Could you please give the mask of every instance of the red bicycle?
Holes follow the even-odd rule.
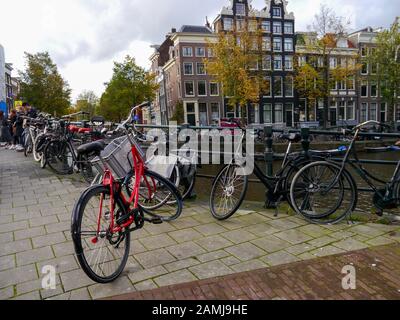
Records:
[[[77,257],[80,265],[89,278],[98,283],[108,283],[117,279],[123,271],[129,259],[131,241],[130,234],[142,228],[146,222],[157,224],[177,219],[181,215],[183,206],[181,195],[175,186],[168,180],[156,173],[146,169],[144,153],[131,133],[129,126],[132,121],[135,110],[148,105],[148,103],[144,103],[132,109],[129,117],[117,130],[125,132],[125,136],[115,140],[107,148],[102,142],[94,142],[80,147],[81,152],[94,153],[99,157],[93,163],[104,171],[102,184],[90,187],[81,196],[75,206],[72,217],[72,226],[71,231]]]

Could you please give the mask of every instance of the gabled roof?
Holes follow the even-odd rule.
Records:
[[[213,33],[212,30],[205,26],[197,26],[189,25],[185,25],[180,28],[179,33],[198,33],[207,34],[211,34]]]

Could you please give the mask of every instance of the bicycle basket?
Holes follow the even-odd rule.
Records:
[[[124,136],[119,138],[112,141],[104,150],[101,155],[103,163],[99,157],[97,157],[92,161],[92,165],[94,165],[99,172],[104,172],[104,162],[111,171],[116,179],[123,179],[131,172],[133,165],[133,160],[131,150],[131,144],[128,137]],[[137,144],[135,140],[133,139],[135,146],[144,160],[144,154],[141,148]]]

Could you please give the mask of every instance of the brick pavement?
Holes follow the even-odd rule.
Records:
[[[108,298],[110,300],[242,300],[377,300],[400,300],[400,245],[390,245],[348,253],[268,268],[200,281],[171,286]],[[356,289],[343,290],[342,281],[345,276],[342,272],[344,266],[353,266],[356,271]]]
[[[365,224],[329,226],[325,227],[310,225],[298,217],[281,215],[277,218],[270,212],[262,209],[260,205],[247,205],[229,221],[221,222],[213,219],[207,206],[198,202],[186,203],[183,215],[178,221],[161,225],[148,225],[142,230],[133,234],[131,254],[127,268],[119,280],[109,285],[99,285],[89,281],[77,264],[69,230],[72,210],[75,200],[86,187],[74,177],[57,177],[48,171],[42,169],[31,160],[13,151],[0,150],[0,299],[96,299],[221,276],[269,267],[383,245],[400,242],[400,226]],[[42,267],[48,265],[55,266],[57,271],[57,289],[45,291],[41,289]]]

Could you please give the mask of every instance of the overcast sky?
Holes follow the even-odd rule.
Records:
[[[113,61],[122,59],[127,54],[133,55],[141,66],[149,68],[148,59],[153,50],[149,45],[161,43],[167,32],[173,27],[179,28],[182,24],[204,24],[206,15],[212,21],[223,6],[229,4],[229,0],[59,0],[0,0],[0,42],[5,48],[7,62],[12,62],[17,69],[24,68],[23,51],[32,53],[48,50],[73,90],[73,99],[83,90],[94,90],[99,96],[104,91],[104,82],[109,80],[112,74]],[[329,6],[336,10],[337,14],[351,18],[354,28],[361,28],[369,25],[374,27],[389,26],[400,13],[398,0],[332,0],[327,2]],[[297,31],[306,29],[319,7],[325,0],[289,0],[289,11],[293,11],[296,17]],[[253,6],[260,10],[264,5],[266,0],[253,0]]]

